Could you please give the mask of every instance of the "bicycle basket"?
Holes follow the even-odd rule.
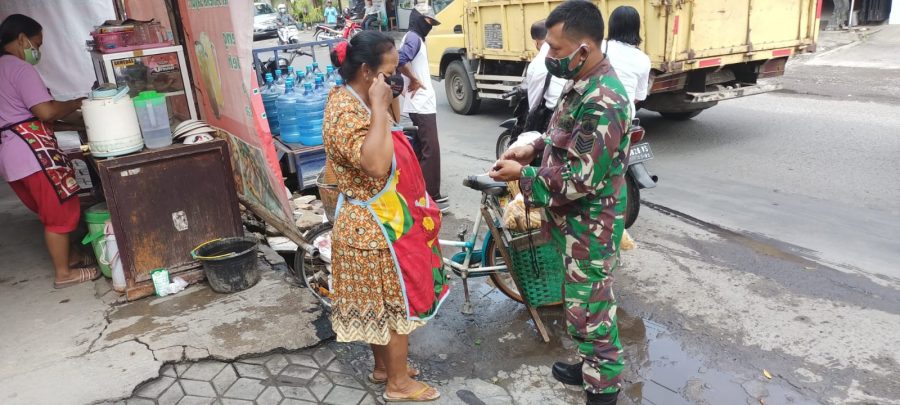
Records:
[[[514,234],[509,244],[509,252],[512,263],[511,269],[519,285],[523,298],[533,307],[557,305],[563,301],[562,293],[565,269],[562,256],[548,236],[543,236],[539,229],[528,233]],[[531,234],[531,242],[528,241]]]

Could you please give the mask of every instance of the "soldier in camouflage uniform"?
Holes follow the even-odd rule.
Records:
[[[624,178],[631,140],[626,136],[631,109],[625,90],[599,46],[603,38],[602,16],[594,4],[586,1],[570,0],[557,7],[547,19],[548,37],[551,49],[547,62],[549,73],[569,79],[545,136],[531,145],[509,150],[496,165],[490,176],[498,180],[520,180],[520,187],[528,207],[544,207],[549,220],[544,225],[564,257],[566,269],[564,292],[568,332],[577,344],[577,352],[584,362],[574,365],[555,363],[553,369],[554,377],[567,384],[584,384],[588,404],[615,405],[620,383],[620,375],[624,366],[616,322],[616,303],[612,290],[613,273],[619,264],[619,245],[624,229],[623,215],[627,197]],[[540,167],[523,166],[540,150],[544,156]]]

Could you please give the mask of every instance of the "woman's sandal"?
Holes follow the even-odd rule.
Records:
[[[62,282],[54,281],[54,289],[60,289],[69,287],[86,282],[95,280],[101,276],[100,272],[97,268],[91,267],[80,267],[76,268],[71,268],[70,271],[77,271],[79,276],[74,279]]]
[[[367,378],[370,383],[378,385],[382,385],[386,383],[388,379],[380,379],[376,378],[374,372],[368,374]],[[411,367],[410,366],[408,370],[412,372],[408,375],[412,378],[418,377],[420,374],[419,370]]]
[[[405,397],[392,397],[388,396],[386,392],[381,396],[385,402],[426,402],[435,401],[441,397],[441,393],[429,385],[425,383],[419,382],[423,385],[422,389],[409,396]],[[433,390],[435,395],[431,397],[424,397],[425,394],[431,390]]]
[[[74,263],[70,263],[70,267],[92,267],[97,265],[96,259],[93,253],[83,251],[79,251],[78,255],[78,261]]]

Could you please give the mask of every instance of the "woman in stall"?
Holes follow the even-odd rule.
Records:
[[[94,265],[76,257],[75,250],[70,248],[70,233],[76,229],[80,218],[80,205],[76,194],[78,189],[73,170],[59,149],[50,124],[71,114],[81,106],[81,100],[57,101],[53,99],[34,66],[41,60],[40,48],[43,43],[42,26],[31,18],[18,13],[7,17],[0,25],[0,177],[8,183],[22,202],[37,214],[44,226],[45,239],[55,271],[54,288],[61,288],[96,279],[100,274]]]
[[[403,80],[396,73],[399,56],[392,37],[377,31],[363,31],[348,42],[337,45],[330,56],[348,85],[333,88],[327,101],[323,130],[325,151],[341,195],[332,236],[333,308],[331,320],[339,342],[363,341],[370,344],[375,360],[374,372],[368,376],[371,383],[386,384],[384,398],[387,402],[404,401],[430,401],[441,396],[434,388],[412,379],[419,372],[408,366],[408,335],[436,313],[448,290],[437,239],[442,215],[434,201],[429,197],[417,158],[405,135],[399,130],[391,113],[393,101],[402,92]]]

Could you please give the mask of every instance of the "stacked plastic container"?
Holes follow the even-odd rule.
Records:
[[[277,135],[280,133],[279,121],[277,103],[278,98],[280,95],[274,83],[274,79],[271,73],[266,73],[265,79],[266,83],[265,87],[261,92],[265,110],[271,133]]]
[[[318,63],[313,63],[302,70],[298,69],[295,73],[292,67],[285,74],[279,68],[274,75],[266,73],[265,86],[261,92],[270,128],[273,134],[280,135],[282,141],[289,143],[297,143],[309,146],[322,145],[322,128],[325,107],[330,89],[345,84],[336,69],[329,65],[324,73],[319,70]]]
[[[286,82],[285,93],[277,98],[276,104],[278,111],[278,117],[281,140],[287,143],[298,143],[302,142],[302,133],[301,124],[305,124],[304,118],[300,112],[299,103],[304,97],[294,92],[294,79],[290,78]]]

